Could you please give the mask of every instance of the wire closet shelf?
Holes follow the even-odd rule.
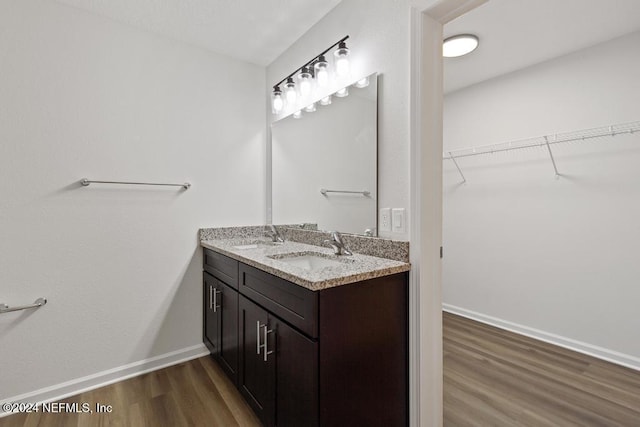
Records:
[[[545,149],[548,153],[551,161],[553,165],[556,176],[560,176],[551,147],[556,144],[571,142],[578,142],[602,138],[614,137],[618,135],[633,134],[640,131],[640,121],[631,122],[575,131],[571,132],[554,134],[525,139],[493,144],[477,146],[443,152],[443,159],[447,159],[452,161],[456,167],[464,182],[467,182],[457,161],[456,160],[461,158],[509,151],[530,148],[539,147]]]

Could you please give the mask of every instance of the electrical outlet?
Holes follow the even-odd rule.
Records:
[[[392,231],[395,233],[406,233],[405,218],[405,208],[393,208],[392,211]]]
[[[391,231],[391,209],[389,208],[382,208],[381,210],[380,208],[379,225],[380,231],[384,231],[389,232]]]

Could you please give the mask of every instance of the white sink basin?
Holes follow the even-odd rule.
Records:
[[[240,245],[232,246],[236,249],[242,250],[251,249],[256,249],[261,246],[257,245],[259,244],[243,244],[245,245]]]
[[[319,253],[305,253],[296,253],[272,256],[269,257],[278,261],[310,271],[316,270],[328,267],[336,267],[343,266],[348,260],[342,261],[336,260]]]
[[[268,241],[247,241],[245,242],[240,242],[236,245],[233,246],[234,249],[243,250],[251,249],[255,249],[275,246],[281,244],[281,243],[272,242]]]

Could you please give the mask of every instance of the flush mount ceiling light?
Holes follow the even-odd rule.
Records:
[[[479,40],[477,36],[470,34],[460,34],[445,39],[443,43],[443,56],[448,58],[459,57],[468,54],[476,49],[479,43]]]
[[[286,105],[288,109],[294,109],[298,114],[301,106],[310,101],[311,96],[317,88],[324,89],[329,86],[331,77],[329,64],[325,56],[331,49],[336,48],[334,55],[334,73],[337,81],[349,76],[349,55],[350,51],[346,44],[347,35],[317,55],[273,86],[272,103],[273,114],[280,114]],[[308,104],[304,108],[305,112],[315,112],[315,105]],[[280,87],[284,83],[284,94]],[[294,79],[297,75],[297,86]]]

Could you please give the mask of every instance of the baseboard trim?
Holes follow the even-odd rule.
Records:
[[[640,371],[640,358],[572,339],[525,326],[501,319],[451,305],[443,303],[443,311],[447,312],[506,330],[558,346],[584,354],[606,361],[629,368]]]
[[[0,401],[0,406],[5,403],[43,403],[55,401],[137,376],[204,356],[209,354],[208,349],[202,344],[200,344],[139,361],[72,380],[16,396]],[[0,418],[12,414],[0,411]]]

